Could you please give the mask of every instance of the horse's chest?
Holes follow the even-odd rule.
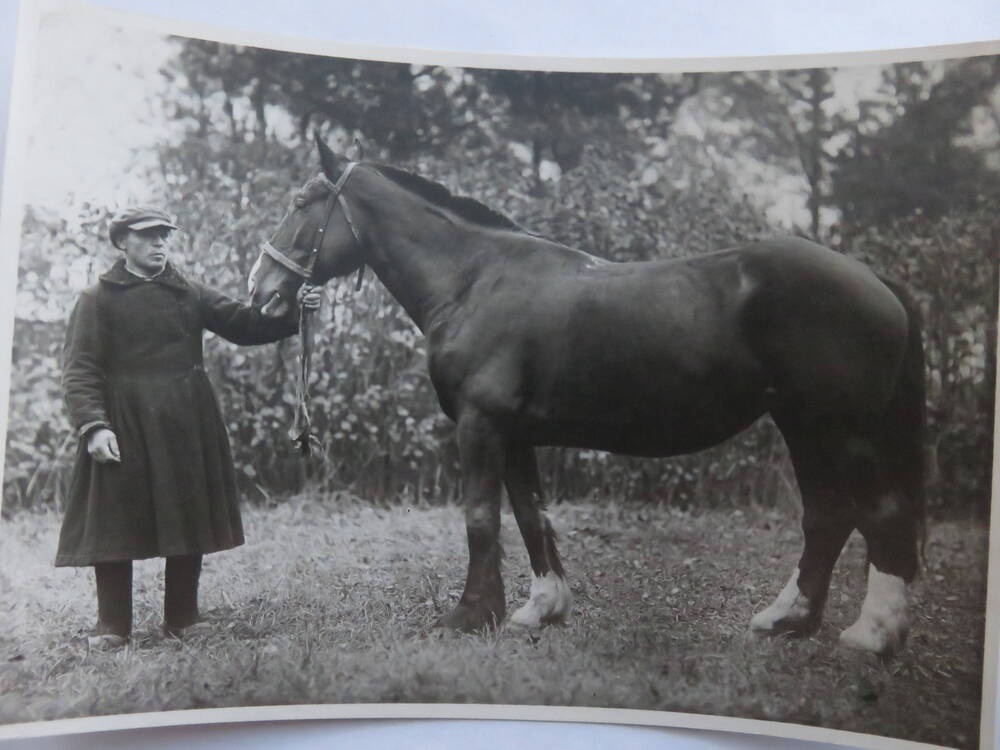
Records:
[[[430,331],[428,341],[428,367],[430,376],[443,409],[452,418],[463,404],[473,404],[482,410],[494,413],[516,411],[522,402],[526,379],[530,377],[531,370],[524,331],[495,325],[471,325],[472,321],[464,322]]]

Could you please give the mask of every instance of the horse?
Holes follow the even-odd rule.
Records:
[[[322,170],[304,185],[253,266],[248,282],[251,304],[267,317],[291,314],[298,286],[371,269],[426,337],[429,375],[442,410],[456,424],[469,559],[463,595],[438,624],[458,631],[477,631],[503,623],[506,612],[499,543],[501,494],[505,487],[531,562],[530,596],[509,622],[532,628],[567,620],[572,595],[545,509],[535,448],[562,445],[652,458],[689,453],[717,444],[770,413],[788,447],[802,501],[803,548],[798,564],[774,601],[751,618],[751,631],[805,635],[819,628],[834,565],[851,531],[860,530],[868,551],[867,590],[856,621],[840,634],[842,644],[887,655],[902,645],[907,633],[907,586],[917,574],[924,525],[923,436],[925,421],[924,359],[919,314],[903,285],[879,276],[862,263],[805,239],[783,236],[692,257],[636,262],[611,262],[527,231],[502,214],[418,175],[386,165],[346,161],[315,136]]]

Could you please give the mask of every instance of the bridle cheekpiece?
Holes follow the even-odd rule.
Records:
[[[324,225],[318,228],[313,239],[309,257],[304,266],[291,258],[284,252],[275,248],[271,242],[267,241],[262,244],[262,252],[307,282],[311,281],[319,250],[338,202],[356,243],[360,246],[362,243],[360,235],[342,191],[357,162],[350,162],[345,169],[335,184],[323,174],[322,179],[330,195],[335,199],[332,203]]]

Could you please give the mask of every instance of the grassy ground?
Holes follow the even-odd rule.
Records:
[[[28,514],[4,523],[0,551],[0,590],[7,616],[0,640],[0,719],[7,722],[192,707],[334,702],[472,702],[626,707],[720,714],[818,725],[964,747],[978,743],[986,548],[986,530],[965,521],[931,524],[925,577],[913,588],[913,632],[904,654],[888,662],[839,649],[836,634],[854,620],[863,596],[864,551],[860,540],[852,539],[835,573],[825,625],[812,639],[758,638],[747,633],[749,618],[776,594],[796,562],[801,538],[793,514],[722,511],[688,514],[665,510],[561,505],[551,511],[576,596],[572,623],[531,634],[511,628],[489,636],[444,636],[431,631],[432,622],[456,600],[465,574],[464,528],[458,508],[374,510],[343,498],[299,498],[272,510],[249,510],[245,517],[250,544],[206,559],[202,601],[217,626],[213,634],[185,643],[157,637],[162,595],[162,561],[146,561],[136,566],[136,632],[132,646],[118,653],[88,653],[80,638],[92,623],[94,607],[91,571],[51,568],[59,517]],[[504,520],[508,602],[523,602],[530,582],[527,560],[509,514]]]

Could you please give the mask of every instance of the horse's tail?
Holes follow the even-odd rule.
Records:
[[[901,282],[880,276],[881,281],[890,289],[904,307],[908,320],[907,344],[884,424],[884,434],[890,449],[895,477],[905,497],[904,501],[916,525],[919,557],[923,561],[926,536],[926,467],[925,438],[927,417],[926,400],[925,361],[920,310],[909,289]]]

